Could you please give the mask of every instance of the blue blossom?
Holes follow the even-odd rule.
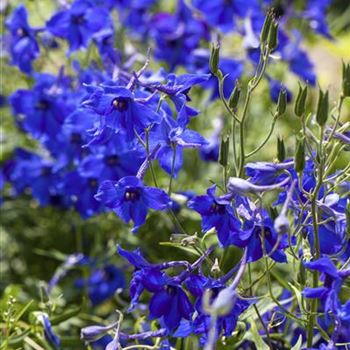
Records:
[[[214,185],[207,190],[207,195],[196,196],[188,202],[188,207],[198,212],[202,218],[202,229],[204,233],[214,227],[217,231],[219,240],[222,246],[228,246],[231,242],[231,237],[239,230],[240,224],[237,218],[234,217],[233,210],[230,204],[231,200],[225,196],[215,196],[216,186]]]
[[[175,177],[176,177],[183,164],[183,148],[200,148],[208,143],[197,131],[186,129],[187,117],[184,108],[179,113],[177,121],[166,115],[163,118],[162,122],[151,130],[150,137],[153,140],[152,145],[155,142],[161,145],[156,155],[160,165],[165,171]]]
[[[69,51],[72,52],[82,48],[86,48],[93,37],[101,30],[112,26],[110,18],[107,10],[101,7],[95,6],[93,1],[87,0],[75,0],[69,8],[61,10],[55,14],[53,16],[46,24],[47,30],[55,36],[66,39],[69,43]]]
[[[177,9],[174,14],[168,13],[159,13],[153,16],[152,20],[151,35],[154,39],[156,43],[156,48],[155,55],[158,59],[166,61],[168,64],[171,71],[178,65],[186,63],[192,51],[198,47],[202,39],[209,40],[209,33],[208,29],[204,23],[198,19],[194,18],[190,10],[183,0],[179,0]]]
[[[114,266],[109,264],[102,267],[103,268],[98,268],[92,271],[90,276],[87,281],[82,279],[76,281],[76,286],[79,288],[83,288],[86,284],[90,302],[95,306],[99,304],[112,297],[117,290],[125,288],[125,280],[123,272],[119,269]]]
[[[132,140],[135,135],[135,130],[139,133],[144,131],[149,126],[155,123],[159,123],[161,118],[159,114],[154,111],[143,99],[136,99],[133,93],[125,87],[119,86],[102,86],[94,88],[92,87],[89,88],[95,92],[82,104],[86,107],[91,109],[96,113],[101,116],[101,120],[97,135],[101,135],[101,133],[106,132],[108,127],[116,132],[125,132],[128,140]]]
[[[10,17],[6,22],[6,26],[10,33],[9,43],[12,60],[12,64],[18,66],[22,72],[29,74],[32,72],[32,61],[36,59],[39,55],[39,46],[36,39],[36,33],[37,31],[30,27],[28,23],[28,17],[26,8],[22,5],[19,5],[14,11]]]
[[[99,201],[112,210],[127,224],[131,219],[135,225],[132,231],[136,232],[140,226],[145,223],[147,213],[149,208],[156,210],[164,210],[170,205],[170,199],[166,193],[161,189],[145,186],[141,180],[134,176],[122,177],[118,182],[109,181],[105,181],[101,184],[95,197]]]
[[[44,330],[44,334],[47,341],[57,349],[57,348],[60,349],[61,347],[61,341],[52,328],[51,322],[46,314],[42,313],[40,316],[41,320],[43,324]]]

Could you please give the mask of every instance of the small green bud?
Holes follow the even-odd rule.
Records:
[[[342,92],[344,97],[350,97],[350,63],[346,64],[343,62],[343,67],[342,88]]]
[[[301,286],[305,286],[306,282],[306,271],[305,267],[303,263],[300,263],[299,267],[299,271],[297,275],[297,280]]]
[[[300,138],[297,141],[295,156],[295,162],[294,166],[295,170],[297,173],[301,173],[304,169],[305,165],[305,140],[304,136]]]
[[[303,89],[299,84],[299,90],[295,104],[295,109],[294,107],[295,114],[299,117],[300,117],[304,114],[305,110],[305,106],[307,94],[307,87],[306,85]]]
[[[328,90],[325,94],[320,88],[319,92],[318,107],[317,105],[316,120],[317,122],[320,126],[324,126],[326,123],[328,116],[328,104],[329,106],[328,97]]]
[[[273,50],[277,47],[278,43],[278,21],[272,19],[268,36],[268,41],[267,41],[269,49],[272,50]]]
[[[220,47],[219,43],[212,43],[211,49],[210,64],[209,63],[211,72],[215,75],[217,75],[219,70],[219,55]]]
[[[285,159],[286,155],[284,141],[283,139],[278,137],[277,140],[277,158],[279,162],[283,162]]]
[[[260,41],[262,44],[266,43],[270,29],[271,24],[272,20],[272,12],[270,11],[268,11],[265,18],[263,26],[261,32],[260,37]]]
[[[280,92],[279,93],[277,105],[277,114],[280,116],[284,114],[286,109],[287,103],[287,92],[285,88],[281,88]]]
[[[224,167],[226,167],[228,163],[229,147],[229,137],[227,136],[223,136],[221,139],[220,149],[219,156],[219,163]]]
[[[239,81],[236,81],[236,84],[229,98],[229,99],[228,103],[230,108],[234,110],[236,109],[239,101],[241,91],[241,87]]]

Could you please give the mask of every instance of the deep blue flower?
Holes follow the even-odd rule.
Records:
[[[11,16],[6,22],[6,26],[10,33],[10,41],[9,43],[10,47],[10,51],[12,58],[12,63],[20,68],[20,70],[27,74],[31,73],[32,69],[32,61],[39,56],[39,46],[36,40],[35,33],[36,35],[36,30],[35,30],[29,26],[27,16],[27,10],[23,5],[19,5],[14,11]]]
[[[148,126],[155,123],[159,123],[161,118],[159,114],[154,111],[144,100],[135,98],[133,93],[125,87],[119,86],[102,86],[94,88],[92,87],[89,88],[95,92],[82,104],[86,107],[91,109],[99,115],[101,116],[101,122],[97,134],[98,136],[109,128],[117,132],[121,131],[126,133],[126,136],[129,141],[135,137],[135,130],[139,133],[143,132]]]
[[[271,79],[267,80],[269,81],[270,92],[270,96],[271,100],[275,103],[279,102],[278,101],[279,94],[282,89],[286,89],[287,103],[290,103],[292,99],[292,94],[290,90],[284,86],[283,87],[282,83],[274,79],[269,78]]]
[[[166,193],[161,189],[145,186],[141,180],[134,176],[128,176],[121,179],[117,182],[109,181],[104,181],[99,188],[95,198],[106,206],[111,209],[127,224],[131,219],[135,225],[132,231],[136,232],[140,226],[144,224],[146,219],[147,213],[149,208],[156,210],[164,210],[170,205],[170,199]]]
[[[44,330],[44,334],[47,341],[56,348],[60,348],[61,342],[60,338],[56,335],[52,328],[51,322],[46,314],[42,313],[41,315],[41,319],[43,324]]]
[[[167,13],[159,13],[152,17],[151,35],[154,39],[156,43],[156,48],[155,55],[158,59],[166,61],[169,65],[170,70],[172,70],[178,65],[186,63],[189,58],[192,51],[198,47],[202,39],[209,40],[209,31],[205,24],[200,20],[193,17],[192,13],[183,0],[179,0],[177,9],[175,14]]]
[[[125,288],[125,279],[123,274],[121,270],[117,268],[113,265],[107,265],[92,271],[90,276],[87,281],[81,280],[76,281],[76,286],[79,288],[83,288],[85,284],[87,286],[88,294],[90,300],[93,305],[97,305],[112,297],[117,290]]]
[[[226,246],[230,244],[232,235],[233,235],[239,230],[240,224],[233,214],[233,210],[230,204],[231,201],[225,196],[220,196],[222,197],[215,196],[216,186],[214,185],[207,190],[207,195],[196,196],[188,202],[188,207],[198,212],[202,218],[202,229],[204,233],[214,227],[217,231],[219,240],[222,246]]]
[[[69,8],[58,12],[47,22],[46,26],[49,32],[58,37],[64,38],[69,42],[70,52],[87,47],[91,39],[101,30],[112,26],[110,18],[107,10],[101,7],[95,6],[93,1],[87,0],[75,0]]]
[[[61,79],[48,74],[41,74],[36,76],[36,83],[31,90],[18,90],[10,96],[10,104],[14,113],[17,117],[19,123],[24,130],[32,134],[36,138],[44,140],[48,138],[54,138],[58,135],[65,118],[73,111],[74,105],[74,99],[69,99],[64,89],[67,89],[67,83]]]
[[[161,145],[156,155],[160,165],[165,171],[175,177],[176,177],[183,164],[183,148],[199,148],[208,143],[197,131],[186,129],[187,117],[184,107],[179,113],[177,121],[165,114],[161,123],[153,128],[150,133],[151,144],[156,143]]]
[[[338,294],[339,294],[344,279],[349,278],[350,274],[350,269],[338,270],[331,260],[327,257],[321,257],[320,259],[313,261],[303,263],[309,269],[318,271],[323,274],[323,286],[319,287],[313,288],[308,287],[303,290],[303,295],[308,298],[320,298],[324,305],[325,310],[326,314],[331,313],[336,315],[339,311],[341,307],[341,305]]]
[[[327,23],[327,9],[331,3],[331,0],[308,0],[305,11],[303,13],[303,17],[307,19],[310,26],[315,32],[324,36],[329,39],[332,39]]]

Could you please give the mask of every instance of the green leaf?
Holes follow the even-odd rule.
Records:
[[[251,338],[254,343],[255,344],[257,349],[262,350],[269,350],[269,346],[264,342],[257,329],[257,327],[255,322],[252,318],[251,323],[251,327],[250,332]]]
[[[15,316],[15,323],[19,321],[20,319],[29,308],[32,304],[34,301],[35,300],[31,300],[17,312]]]
[[[54,325],[58,324],[67,320],[79,314],[81,310],[81,307],[72,307],[67,310],[67,311],[60,315],[50,318],[51,324]]]

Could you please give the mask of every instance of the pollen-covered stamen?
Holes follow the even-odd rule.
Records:
[[[223,213],[225,209],[225,206],[218,204],[214,202],[211,206],[210,211],[211,209],[211,212],[216,214]]]
[[[16,34],[20,37],[24,37],[26,35],[26,31],[22,28],[18,28],[16,32]]]
[[[114,98],[112,102],[112,106],[120,112],[122,112],[128,109],[128,103],[127,99],[123,98]]]
[[[89,178],[88,181],[89,186],[93,188],[96,188],[98,185],[98,181],[94,178]]]
[[[125,192],[124,197],[126,201],[134,201],[139,199],[140,197],[140,189],[130,189]]]

